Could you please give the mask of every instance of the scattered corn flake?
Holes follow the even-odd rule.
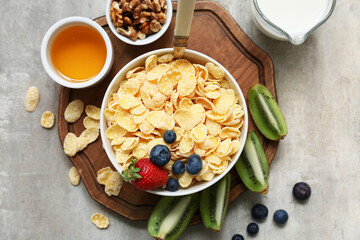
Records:
[[[101,129],[100,128],[100,121],[98,120],[96,120],[88,116],[86,116],[83,121],[83,124],[86,129],[93,128]]]
[[[81,116],[82,113],[84,109],[84,103],[80,100],[77,99],[69,103],[65,110],[64,115],[65,120],[70,123],[76,122]]]
[[[104,229],[108,227],[109,225],[109,221],[107,217],[102,214],[98,213],[94,214],[93,214],[91,218],[92,223],[98,228],[100,229]]]
[[[78,137],[77,140],[77,152],[81,151],[87,147],[89,143],[89,139],[86,137]]]
[[[50,111],[45,111],[42,116],[41,119],[41,126],[45,128],[52,128],[54,124],[55,120],[54,114]]]
[[[68,133],[65,138],[64,141],[64,150],[66,154],[67,155],[71,157],[75,156],[75,155],[77,152],[77,139],[76,135],[72,133]]]
[[[98,138],[99,134],[99,129],[95,128],[88,128],[90,129],[86,129],[81,133],[80,137],[82,137],[88,139],[88,144],[92,143],[93,142]]]
[[[123,184],[123,179],[120,174],[119,172],[112,171],[112,172],[109,177],[105,184],[105,191],[109,197],[110,195],[116,196],[119,194]]]
[[[100,108],[97,107],[93,105],[88,105],[85,107],[85,111],[87,115],[88,116],[92,118],[92,119],[99,120],[100,118],[100,110],[101,112]]]
[[[39,98],[39,92],[37,87],[33,86],[31,86],[27,91],[27,92],[25,100],[25,108],[28,112],[32,112],[35,111],[36,107],[38,106]]]
[[[79,185],[80,181],[80,175],[76,167],[74,166],[70,168],[68,174],[70,181],[72,184],[72,185],[76,186]]]

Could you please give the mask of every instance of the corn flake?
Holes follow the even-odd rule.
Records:
[[[167,63],[173,60],[174,56],[174,55],[170,53],[166,53],[168,54],[165,54],[157,58],[157,61],[160,63]]]
[[[112,139],[116,139],[122,137],[126,134],[126,130],[120,126],[116,124],[111,126],[106,130],[106,134],[107,138]]]
[[[71,157],[75,156],[75,155],[77,152],[77,139],[76,135],[72,133],[68,133],[65,138],[64,141],[64,150],[66,154],[67,155]]]
[[[74,166],[70,168],[68,173],[69,179],[72,184],[72,185],[76,186],[79,185],[80,181],[80,175],[76,167]]]
[[[100,229],[104,229],[108,227],[109,225],[109,221],[107,217],[102,214],[98,213],[94,214],[93,214],[91,218],[92,223],[98,228]]]
[[[41,119],[41,126],[45,128],[52,128],[54,124],[55,119],[54,114],[50,111],[45,111],[42,116]]]
[[[98,138],[99,134],[99,129],[95,128],[88,128],[90,129],[86,129],[81,133],[80,137],[82,137],[88,139],[88,144],[92,143],[93,142]]]
[[[84,103],[80,100],[73,100],[75,101],[70,102],[66,108],[64,113],[64,117],[67,122],[72,123],[76,121],[80,118],[82,113],[84,109]]]
[[[31,86],[27,91],[26,97],[25,100],[25,108],[28,112],[32,112],[35,111],[36,107],[38,106],[39,98],[39,92],[37,87]]]
[[[135,124],[131,116],[128,112],[121,110],[119,111],[117,111],[114,116],[116,123],[121,127],[127,131],[132,132],[136,131],[138,129],[137,124]]]
[[[101,112],[100,108],[97,107],[93,105],[87,105],[85,109],[86,114],[93,119],[98,120],[100,119],[100,110]]]
[[[146,118],[149,123],[156,128],[166,130],[170,130],[174,128],[175,124],[174,118],[170,116],[163,111],[152,111],[147,114]]]
[[[84,127],[88,129],[91,128],[95,128],[99,129],[100,127],[100,121],[98,120],[96,120],[88,116],[86,116],[83,121],[83,123]]]

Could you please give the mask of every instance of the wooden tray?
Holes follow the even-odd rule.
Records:
[[[220,5],[214,2],[201,1],[197,2],[189,41],[188,48],[205,54],[220,62],[233,76],[237,80],[246,98],[248,89],[254,84],[259,82],[267,86],[274,96],[276,97],[273,67],[270,57],[255,45],[246,35],[227,11]],[[153,207],[161,197],[135,189],[131,184],[125,183],[118,197],[109,197],[104,191],[103,187],[96,180],[96,172],[103,167],[110,166],[114,169],[103,148],[100,136],[96,141],[70,159],[77,168],[90,195],[93,199],[129,219],[136,220],[148,220]],[[110,30],[104,16],[94,20],[103,27],[111,39],[114,49],[114,64],[106,79],[96,86],[91,88],[79,90],[62,87],[60,93],[58,130],[62,144],[67,133],[72,132],[79,136],[84,129],[82,122],[85,112],[80,120],[72,124],[68,124],[64,119],[64,111],[69,102],[75,99],[81,99],[85,105],[90,104],[100,107],[104,94],[109,83],[120,69],[131,60],[140,55],[149,51],[161,48],[172,47],[172,40],[177,6],[177,2],[173,2],[174,13],[171,25],[165,34],[154,43],[146,46],[135,46],[127,45],[115,37]],[[232,177],[230,203],[246,190],[235,170],[231,171]],[[269,162],[273,159],[277,148],[278,142],[267,140],[258,132]],[[193,224],[201,221],[200,214],[196,214],[192,220]],[[249,116],[249,130],[257,129]]]

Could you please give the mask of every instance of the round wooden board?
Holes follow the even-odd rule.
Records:
[[[189,40],[188,48],[201,52],[219,61],[233,76],[237,81],[245,96],[249,88],[254,84],[259,82],[263,84],[276,96],[273,67],[270,57],[255,45],[241,29],[227,11],[220,5],[214,2],[201,1],[196,3],[195,11]],[[136,220],[147,220],[154,206],[161,197],[156,195],[137,190],[131,184],[125,183],[119,195],[109,197],[104,191],[103,186],[96,181],[96,172],[103,167],[110,166],[115,170],[106,155],[100,137],[96,141],[70,159],[77,168],[90,195],[93,199],[129,219]],[[67,133],[72,132],[79,136],[84,129],[83,124],[84,112],[80,120],[72,124],[67,123],[64,119],[64,111],[69,102],[75,99],[81,99],[85,105],[91,104],[100,107],[104,94],[109,83],[120,69],[131,60],[140,55],[149,51],[172,46],[172,39],[176,15],[177,3],[173,1],[174,13],[171,25],[165,34],[154,43],[146,46],[133,46],[125,44],[114,36],[108,27],[105,16],[94,20],[103,27],[111,39],[114,49],[114,64],[108,76],[100,83],[93,87],[85,89],[77,89],[61,88],[59,103],[59,119],[58,124],[59,136],[62,144]],[[269,162],[273,159],[279,142],[266,140],[258,131],[249,116],[249,131],[256,130],[261,140]],[[246,190],[234,168],[231,172],[232,180],[230,198],[230,203]],[[201,222],[201,217],[198,212],[190,223],[194,224]]]

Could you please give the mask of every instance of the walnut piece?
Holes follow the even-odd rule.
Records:
[[[153,19],[150,23],[150,30],[155,33],[159,31],[161,29],[161,25],[158,21],[154,19],[154,21]]]
[[[117,31],[121,34],[130,38],[131,40],[136,41],[137,37],[137,32],[134,28],[130,26],[127,31],[123,28],[117,28]]]
[[[110,17],[118,32],[123,35],[129,37],[132,41],[136,41],[138,39],[144,39],[148,35],[159,31],[166,20],[166,8],[167,10],[166,0],[113,0],[110,10]]]

